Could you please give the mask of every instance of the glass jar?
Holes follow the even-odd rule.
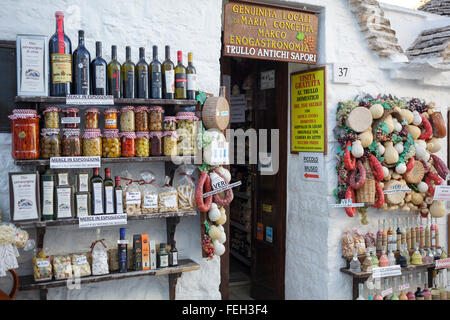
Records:
[[[149,144],[149,133],[145,131],[140,131],[142,132],[136,132],[136,156],[141,157],[147,157],[150,155]]]
[[[100,129],[86,129],[83,135],[83,156],[102,156],[102,142],[101,138],[102,134]]]
[[[171,116],[164,117],[164,121],[163,119],[164,125],[164,131],[176,131],[177,127],[177,118],[172,116]]]
[[[64,128],[75,129],[79,128],[79,124],[80,120],[78,115],[79,111],[79,109],[74,107],[72,107],[62,110],[62,112],[64,116],[65,117],[61,119],[61,123],[63,124]]]
[[[13,114],[8,116],[11,121],[12,147],[12,157],[15,159],[38,159],[40,154],[39,149],[39,119],[40,117],[35,110],[29,109],[14,109]]]
[[[115,108],[108,108],[104,110],[104,128],[107,129],[117,129],[117,116],[118,110]]]
[[[135,128],[136,132],[148,131],[148,108],[145,106],[141,106],[135,109]]]
[[[162,154],[162,138],[163,132],[161,131],[153,131],[149,133],[150,143],[150,155],[153,156],[161,156]]]
[[[199,119],[196,117],[194,112],[179,112],[176,114],[177,122],[177,131],[179,138],[179,145],[178,147],[179,155],[188,155],[192,156],[195,155],[197,150],[196,145],[197,145],[198,123]]]
[[[131,132],[135,131],[135,108],[132,106],[125,106],[121,108],[120,113],[120,131],[123,132]]]
[[[85,111],[85,129],[98,129],[98,116],[100,112],[97,108],[90,108]]]
[[[174,131],[166,131],[163,133],[164,141],[164,155],[167,156],[174,156],[178,155],[178,151],[177,147],[178,141],[178,136],[176,132]]]
[[[164,110],[161,106],[154,106],[149,109],[150,115],[150,123],[149,125],[150,131],[161,131],[163,130],[162,125]]]
[[[53,157],[61,157],[61,141],[59,131],[59,129],[51,129],[45,128],[41,130],[41,135],[42,137],[40,143],[40,149],[41,158],[46,159]]]
[[[59,113],[60,109],[59,107],[51,106],[52,107],[48,107],[43,111],[45,122],[45,128],[59,129]]]
[[[106,158],[113,158],[120,157],[121,155],[121,145],[119,135],[119,130],[117,129],[107,129],[109,130],[105,130],[102,136],[102,156]]]
[[[82,144],[81,140],[80,131],[79,129],[63,129],[62,148],[62,156],[81,156],[82,154],[82,147],[81,149]]]
[[[136,134],[133,132],[121,132],[119,135],[121,139],[121,153],[122,157],[134,157],[135,155],[135,144]]]

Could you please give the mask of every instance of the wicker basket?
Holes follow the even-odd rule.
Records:
[[[367,205],[371,205],[375,203],[376,188],[375,187],[375,180],[369,165],[368,161],[366,160],[363,164],[364,167],[366,171],[366,179],[362,187],[357,190],[356,191],[356,197],[357,203],[364,203]]]
[[[203,106],[202,115],[202,120],[204,125],[207,130],[213,128],[221,130],[225,130],[228,126],[230,118],[230,110],[229,105],[227,101],[224,97],[208,97],[205,102]]]

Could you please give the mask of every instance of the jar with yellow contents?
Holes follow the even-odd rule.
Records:
[[[102,156],[102,142],[101,135],[102,137],[101,131],[100,129],[86,129],[83,135],[83,156]]]
[[[135,108],[132,106],[125,106],[120,109],[120,131],[123,132],[131,132],[135,131]]]
[[[41,150],[40,154],[42,159],[48,159],[52,157],[61,157],[61,148],[60,129],[52,129],[44,128],[41,132],[42,137],[40,142],[41,146],[40,145]]]
[[[108,108],[104,110],[104,128],[107,129],[117,129],[117,116],[118,110],[115,108]]]
[[[198,126],[199,118],[195,116],[195,112],[179,112],[176,114],[177,122],[177,132],[179,136],[179,142],[178,149],[179,155],[187,155],[191,156],[195,155],[197,150],[196,145],[197,145],[196,141],[198,132]]]
[[[105,130],[102,136],[102,156],[105,158],[113,158],[120,157],[121,155],[121,143],[120,141],[118,129],[107,129],[109,130]]]
[[[178,155],[178,150],[177,146],[178,142],[178,134],[174,131],[165,131],[163,134],[164,156],[174,156]]]
[[[135,140],[136,156],[139,157],[148,157],[150,153],[149,142],[149,133],[145,131],[139,131],[141,132],[136,132],[136,142]]]
[[[52,129],[59,129],[59,116],[60,108],[55,106],[49,106],[51,107],[46,107],[43,112],[45,121],[45,128]]]
[[[163,119],[164,109],[160,106],[154,106],[149,109],[150,115],[149,119],[150,121],[149,127],[150,131],[162,131],[163,129],[162,125]]]

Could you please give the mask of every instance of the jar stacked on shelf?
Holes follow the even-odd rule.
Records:
[[[85,129],[98,129],[98,118],[100,111],[96,108],[90,108],[85,111]]]
[[[108,108],[104,110],[104,126],[105,130],[108,129],[117,129],[117,116],[118,110],[115,108]]]
[[[15,159],[38,159],[40,155],[39,144],[39,121],[40,117],[35,110],[29,109],[14,109],[13,114],[7,117],[11,120],[12,144],[12,157]]]
[[[101,130],[99,129],[85,129],[85,131],[83,135],[83,156],[102,156],[102,138]]]
[[[64,125],[64,129],[78,129],[79,127],[79,119],[78,115],[79,113],[79,109],[74,107],[69,107],[71,108],[63,109],[62,112],[64,116],[64,123],[62,119],[61,121]]]
[[[177,132],[179,137],[178,144],[179,144],[178,151],[178,155],[190,156],[194,156],[196,153],[196,142],[198,130],[198,124],[199,118],[195,116],[195,112],[179,112],[176,114],[177,124]]]
[[[135,108],[132,106],[125,106],[120,109],[120,131],[123,132],[134,132],[135,130]]]
[[[113,158],[120,157],[121,155],[121,144],[118,129],[105,129],[104,132],[102,136],[102,156],[105,158]]]
[[[122,132],[119,134],[121,141],[121,153],[122,157],[133,157],[136,155],[135,144],[136,135],[134,131],[129,131],[131,132]]]

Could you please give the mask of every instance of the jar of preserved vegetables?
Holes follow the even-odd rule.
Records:
[[[173,116],[168,116],[163,118],[165,119],[163,120],[164,124],[164,131],[176,131],[177,127],[177,118]]]
[[[150,131],[159,131],[163,130],[162,123],[163,118],[164,110],[161,106],[154,106],[149,109],[150,115],[150,123],[149,125]]]
[[[51,107],[46,107],[43,112],[45,121],[45,128],[59,129],[59,114],[60,108],[55,106],[49,106]]]
[[[167,156],[174,156],[178,155],[178,151],[177,147],[178,141],[178,136],[176,132],[174,131],[166,131],[163,133],[164,141],[164,155]]]
[[[120,113],[120,131],[123,132],[131,132],[135,131],[135,108],[132,106],[125,106],[121,108]]]
[[[119,135],[121,139],[121,153],[122,157],[134,157],[135,155],[135,142],[136,136],[135,132],[121,132]]]
[[[119,157],[121,156],[121,145],[119,135],[119,130],[117,129],[107,129],[109,130],[105,130],[102,136],[102,156],[106,158]]]
[[[117,116],[118,110],[115,108],[108,108],[104,110],[104,128],[107,129],[117,129]]]
[[[61,142],[59,129],[51,129],[45,128],[41,130],[41,136],[42,136],[40,144],[41,148],[40,154],[42,159],[48,159],[52,157],[61,157]]]
[[[63,129],[62,146],[62,156],[81,156],[82,154],[82,145],[80,133],[80,129]]]
[[[150,155],[153,156],[161,156],[162,154],[162,144],[163,146],[162,140],[162,136],[163,132],[161,131],[152,131],[149,133],[150,143]]]
[[[90,108],[85,111],[85,129],[98,129],[98,116],[100,112],[97,108]]]
[[[39,119],[40,117],[35,110],[29,109],[14,109],[13,114],[8,116],[11,121],[12,149],[12,157],[15,159],[38,159],[40,154],[39,149]]]
[[[141,106],[135,109],[135,128],[136,132],[147,131],[148,131],[148,108],[145,106]]]
[[[147,157],[150,155],[149,151],[149,132],[145,131],[139,131],[141,132],[136,132],[136,156],[141,157]]]
[[[179,143],[178,147],[179,155],[195,155],[197,150],[196,145],[197,145],[196,141],[198,132],[198,123],[199,119],[196,117],[194,112],[178,112],[176,115],[177,121],[177,132],[179,137]]]
[[[100,129],[86,129],[82,137],[83,139],[83,156],[102,156],[102,142],[101,138],[102,134]]]
[[[79,111],[79,109],[74,107],[70,107],[72,108],[63,109],[62,112],[64,116],[61,120],[61,122],[64,126],[64,128],[76,129],[79,128],[80,119],[78,115]]]

